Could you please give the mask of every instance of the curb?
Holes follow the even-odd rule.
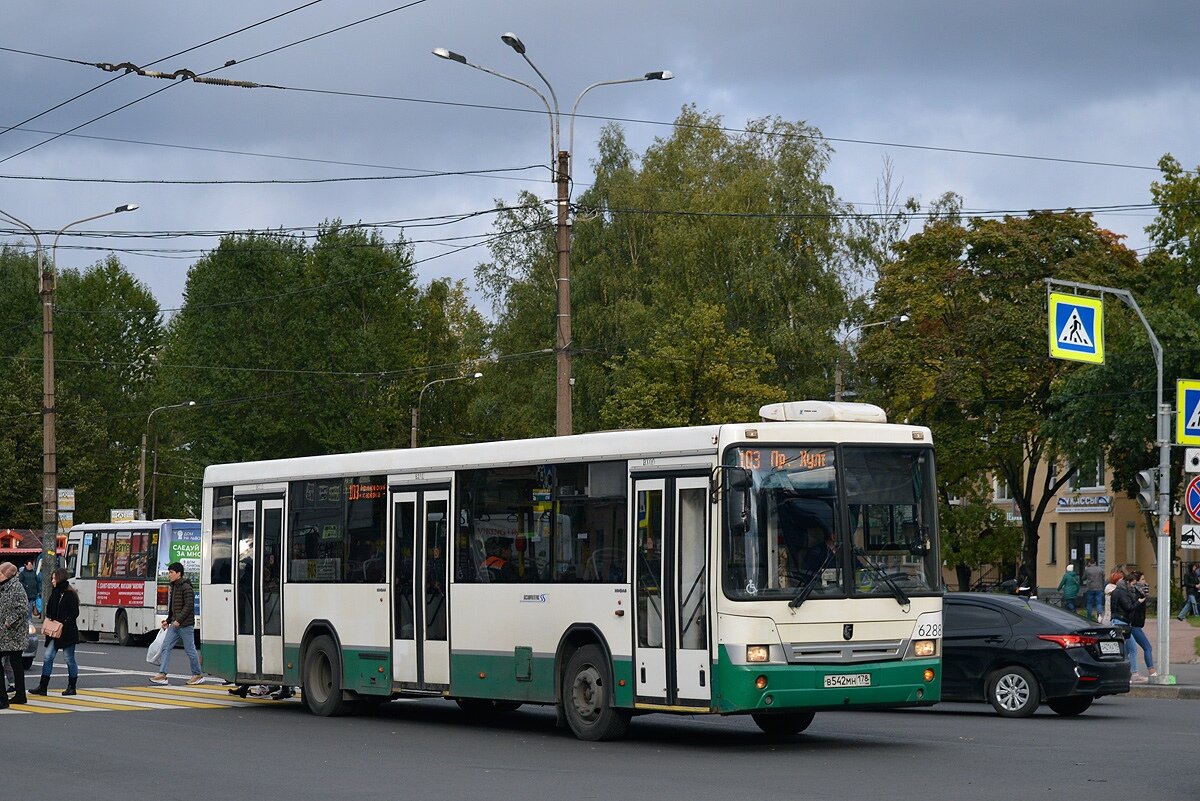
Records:
[[[1180,700],[1200,700],[1200,687],[1175,685],[1156,685],[1143,684],[1139,685],[1132,685],[1128,697]]]

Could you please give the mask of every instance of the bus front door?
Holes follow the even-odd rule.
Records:
[[[283,679],[282,592],[282,544],[283,498],[260,498],[238,499],[236,505],[236,526],[239,548],[235,613],[237,619],[236,660],[237,673],[267,681],[274,678],[279,684]]]
[[[706,473],[640,478],[635,482],[635,648],[636,700],[640,705],[697,708],[708,708],[711,702],[707,552],[708,503],[708,477]]]
[[[414,488],[393,488],[393,617],[393,681],[414,688],[440,688],[449,684],[447,539],[449,528],[449,488],[423,486]]]

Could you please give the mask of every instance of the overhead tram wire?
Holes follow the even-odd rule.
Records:
[[[202,43],[152,61],[145,66],[152,66],[193,51],[276,20],[322,2],[324,0],[311,0],[299,6],[214,38]],[[106,86],[129,73],[123,73],[37,114],[16,125],[0,129],[0,136],[37,119]],[[0,49],[11,52],[93,66],[91,63],[4,47]],[[58,134],[45,142],[51,141],[65,134]]]
[[[406,175],[342,176],[319,178],[253,179],[141,179],[97,178],[62,176],[39,176],[0,174],[0,180],[120,184],[149,185],[183,185],[187,186],[202,185],[295,185],[352,182],[360,181],[364,182],[410,180],[424,178],[474,176],[498,173],[549,169],[543,163],[523,166],[474,170],[442,171],[429,171]]]
[[[297,41],[248,57],[242,61],[250,61],[354,26],[366,22],[427,2],[429,0],[414,0],[408,3]],[[152,97],[180,83],[173,82],[167,86],[132,101],[43,141],[1,159],[0,164],[84,127]],[[262,21],[155,61],[145,66],[156,64],[208,45],[220,40],[277,19],[323,1],[324,0],[310,0],[310,2]],[[237,60],[230,60],[220,66],[202,73],[198,77],[205,77],[235,64]]]

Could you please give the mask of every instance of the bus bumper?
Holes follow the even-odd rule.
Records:
[[[723,646],[718,657],[715,710],[723,714],[786,709],[817,709],[914,706],[932,705],[940,699],[941,662],[939,658],[915,659],[853,664],[731,664]],[[833,681],[846,682],[848,686],[825,687],[827,676],[842,677]],[[926,670],[933,672],[927,680]],[[766,686],[758,686],[764,678]]]

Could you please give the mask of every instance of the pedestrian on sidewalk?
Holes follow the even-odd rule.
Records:
[[[149,679],[152,684],[169,685],[168,672],[170,657],[176,643],[181,640],[189,662],[192,674],[186,683],[190,685],[198,685],[204,681],[195,645],[195,618],[194,609],[195,599],[194,590],[190,582],[184,575],[184,566],[179,562],[173,562],[167,567],[170,584],[166,618],[161,626],[167,633],[162,646],[159,673]]]
[[[1089,558],[1086,562],[1082,576],[1082,587],[1085,593],[1086,612],[1089,619],[1098,621],[1103,611],[1105,579],[1103,569],[1094,560]]]
[[[6,687],[0,693],[0,709],[6,708],[11,704],[26,704],[27,700],[22,659],[22,652],[26,644],[28,607],[25,590],[17,578],[17,567],[8,561],[0,564],[0,660],[4,660],[11,668],[13,674],[15,694],[10,703]]]
[[[1064,573],[1058,585],[1058,590],[1061,594],[1063,607],[1069,611],[1074,613],[1077,608],[1076,600],[1080,590],[1080,582],[1079,577],[1075,572],[1073,564],[1068,564]]]
[[[1148,586],[1143,579],[1143,574],[1138,571],[1132,571],[1114,590],[1112,598],[1113,623],[1128,625],[1130,629],[1131,639],[1127,641],[1129,658],[1131,669],[1131,683],[1147,683],[1148,677],[1138,672],[1137,648],[1142,647],[1149,677],[1158,676],[1154,667],[1152,646],[1144,631]]]
[[[37,610],[37,600],[41,597],[42,583],[41,577],[35,569],[33,560],[26,560],[25,566],[19,574],[19,580],[26,593],[28,605],[28,619],[31,621]]]
[[[1104,595],[1102,610],[1098,621],[1103,625],[1110,625],[1114,623],[1112,605],[1112,598],[1113,594],[1123,581],[1124,577],[1124,573],[1119,569],[1113,571],[1109,578],[1109,582],[1105,586],[1103,591]]]
[[[1182,586],[1184,597],[1184,603],[1177,618],[1182,621],[1189,615],[1200,615],[1200,563],[1192,562],[1183,577]]]
[[[46,634],[42,670],[39,685],[28,692],[37,695],[46,696],[57,651],[62,651],[65,655],[68,671],[68,685],[61,695],[75,695],[78,677],[78,667],[75,657],[75,647],[80,638],[77,623],[79,612],[79,600],[76,591],[69,583],[69,575],[67,569],[59,568],[52,573],[52,592],[44,613],[43,632],[47,623],[59,622],[62,628],[57,637]]]

